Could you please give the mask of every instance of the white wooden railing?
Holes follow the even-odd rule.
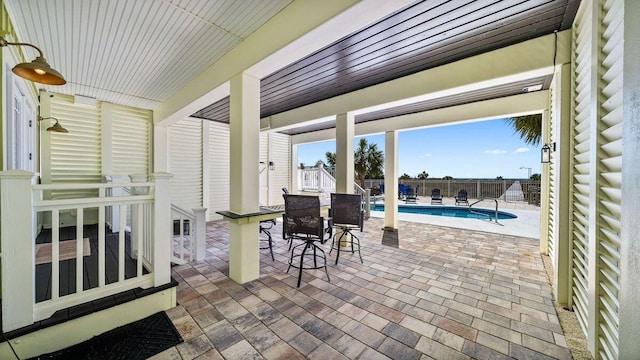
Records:
[[[175,204],[171,204],[171,210],[174,230],[173,231],[173,240],[171,245],[172,263],[180,265],[193,261],[200,261],[204,259],[206,255],[205,251],[206,247],[206,208],[195,208],[190,211],[182,208]],[[118,218],[119,211],[119,207],[111,207],[106,216],[107,223],[111,228],[113,232],[119,232],[119,223],[112,220]],[[134,190],[129,182],[121,187],[114,187],[107,189],[107,196],[119,196],[131,194]],[[144,182],[148,180],[148,174],[133,174],[129,176],[131,183]],[[110,183],[122,183],[122,176],[105,176],[105,182]],[[127,214],[127,220],[125,230],[130,231],[133,219],[130,214]]]
[[[298,183],[302,185],[300,190],[305,191],[312,191],[321,193],[328,197],[330,193],[336,192],[336,180],[334,176],[321,165],[311,168],[299,169],[299,179]],[[367,219],[370,217],[370,208],[369,204],[370,200],[370,189],[364,189],[355,182],[354,183],[354,194],[360,194],[362,197],[365,211],[365,215]]]
[[[336,191],[336,182],[334,177],[322,166],[311,168],[300,169],[301,182],[299,182],[302,186],[301,190],[306,191],[314,191],[328,194]]]
[[[189,211],[172,203],[171,207],[174,230],[173,230],[172,253],[172,262],[176,264],[182,264],[194,261],[199,261],[205,259],[206,243],[206,208],[196,208]]]
[[[49,317],[56,311],[139,287],[146,288],[168,284],[171,280],[170,260],[171,236],[170,173],[153,173],[151,182],[131,183],[99,183],[31,185],[33,173],[20,170],[0,171],[1,212],[2,266],[2,329],[6,332],[26,326]],[[127,212],[131,211],[131,255],[136,263],[135,275],[125,278],[125,230],[118,233],[117,281],[106,282],[106,211],[118,206],[117,222],[120,229],[125,229]],[[51,227],[51,294],[50,299],[35,303],[35,241],[32,230],[48,223]],[[60,291],[60,240],[61,216],[69,219],[69,214],[75,217],[76,236],[75,267],[75,292],[64,296]],[[84,290],[83,253],[84,225],[91,222],[97,223],[98,234],[96,254],[98,259],[97,286]],[[93,192],[92,196],[87,197],[47,200],[50,191],[70,191]],[[131,187],[132,193],[125,196],[106,196],[114,187]],[[95,214],[96,219],[87,219]]]

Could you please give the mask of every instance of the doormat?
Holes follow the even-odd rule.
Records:
[[[112,360],[123,359],[146,359],[182,342],[182,338],[165,312],[159,312],[144,319],[123,326],[92,338],[84,342],[62,350],[32,358],[33,359],[106,359]]]
[[[76,240],[59,241],[59,258],[61,262],[63,260],[76,259],[76,247],[77,243]],[[36,264],[43,264],[52,262],[52,243],[46,243],[44,244],[36,244],[35,251]],[[88,238],[83,238],[83,256],[90,256],[91,252],[90,242]]]

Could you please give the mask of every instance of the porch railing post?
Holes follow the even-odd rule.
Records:
[[[196,261],[200,261],[205,259],[206,255],[206,214],[207,208],[194,208],[192,210],[196,216],[195,233],[195,252],[194,256]]]
[[[170,179],[174,176],[169,173],[159,172],[161,173],[153,173],[151,176],[155,184],[154,205],[153,215],[154,213],[153,236],[154,241],[153,252],[154,286],[159,286],[171,282],[172,228],[171,207],[170,184]]]
[[[34,259],[35,243],[32,232],[34,227],[33,208],[33,199],[31,183],[34,173],[22,170],[10,170],[0,172],[0,193],[2,194],[0,202],[0,213],[2,214],[1,233],[2,273],[2,330],[6,332],[30,325],[34,323],[33,309],[35,298],[34,288],[35,280],[35,268]]]
[[[139,238],[138,240],[139,235],[145,233],[139,230],[144,224],[139,222],[139,219],[137,215],[140,207],[145,206],[143,205],[133,204],[131,207],[131,222],[130,226],[131,246],[131,253],[134,258],[141,257],[145,257],[141,254],[143,253],[142,249],[138,249]],[[129,176],[130,182],[136,183],[141,182],[148,182],[148,174],[130,174]],[[142,188],[131,188],[130,190],[132,195],[148,194],[148,189]]]

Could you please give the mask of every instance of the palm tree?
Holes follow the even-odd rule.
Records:
[[[329,168],[330,167],[331,169],[335,169],[336,163],[336,153],[330,152],[326,152],[325,155],[327,161],[326,162]]]
[[[542,133],[542,114],[534,114],[532,115],[527,115],[516,117],[506,119],[507,123],[513,126],[515,133],[519,134],[521,139],[526,143],[532,145],[538,145],[541,143]]]
[[[377,143],[369,144],[366,139],[361,138],[354,153],[354,176],[357,182],[364,188],[365,178],[376,179],[383,177],[384,155],[382,151],[377,149]],[[329,166],[335,167],[336,154],[332,152],[327,152],[325,155]]]
[[[418,174],[417,178],[423,180],[424,180],[428,179],[429,175],[426,171],[423,171],[419,174]]]

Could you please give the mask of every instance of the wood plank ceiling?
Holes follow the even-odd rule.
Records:
[[[360,31],[330,45],[276,72],[261,80],[261,118],[404,76],[531,39],[567,29],[571,26],[580,0],[479,0],[425,1],[417,2]],[[356,117],[356,122],[372,120],[517,94],[528,85],[541,84],[545,90],[551,82],[546,77],[522,81],[497,88],[490,88],[450,98],[404,106],[370,114],[363,114]],[[195,113],[194,117],[224,122],[229,122],[229,99],[225,98]],[[295,134],[335,127],[334,121],[287,130],[286,133]]]
[[[293,0],[147,0],[143,1],[121,0],[96,1],[78,0],[3,0],[22,42],[37,44],[43,51],[49,63],[68,79],[67,86],[41,86],[46,90],[71,95],[79,94],[115,103],[148,109],[153,109],[218,60],[291,2]]]

